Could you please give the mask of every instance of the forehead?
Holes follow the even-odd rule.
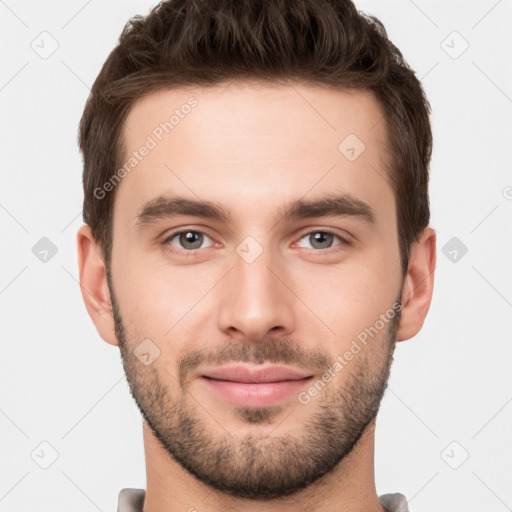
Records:
[[[126,119],[123,136],[125,148],[125,170],[123,179],[117,187],[114,210],[135,217],[140,206],[150,200],[167,193],[224,203],[228,202],[241,213],[255,210],[261,213],[303,196],[317,197],[327,192],[348,192],[369,203],[395,201],[384,167],[387,160],[385,123],[380,105],[370,90],[335,90],[318,86],[298,84],[283,85],[252,82],[240,82],[209,87],[191,87],[159,91],[144,97],[135,103]]]

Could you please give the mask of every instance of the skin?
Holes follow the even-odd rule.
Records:
[[[193,95],[199,103],[115,188],[113,247],[109,288],[105,263],[88,225],[78,230],[80,282],[85,305],[102,339],[120,348],[132,392],[145,418],[143,430],[147,473],[145,512],[188,510],[286,511],[307,510],[338,511],[384,511],[376,492],[374,478],[374,446],[375,416],[381,396],[371,400],[369,390],[384,391],[395,342],[413,338],[421,329],[432,299],[437,242],[433,228],[427,227],[413,245],[406,275],[401,273],[394,194],[385,172],[385,127],[380,106],[370,91],[336,91],[312,85],[269,85],[237,82],[207,89],[197,87],[154,92],[135,103],[127,118],[124,134],[127,155],[139,148],[158,125]],[[255,466],[263,477],[272,460],[279,475],[283,439],[290,439],[287,475],[303,468],[305,457],[294,457],[299,449],[314,456],[337,451],[312,449],[330,438],[322,428],[329,413],[338,437],[358,431],[359,435],[321,477],[299,489],[261,499],[223,491],[194,476],[169,454],[162,437],[172,443],[187,426],[201,426],[207,438],[246,454],[242,440],[259,440],[260,456]],[[295,393],[280,402],[279,407],[259,409],[232,405],[192,376],[221,353],[231,362],[240,360],[239,347],[245,347],[252,368],[263,353],[278,362],[291,355],[292,367],[310,370],[318,380],[324,374],[309,356],[320,354],[330,364],[346,352],[363,329],[373,325],[400,297],[403,305],[399,321],[388,323],[307,405],[299,402]],[[284,205],[296,199],[318,199],[332,193],[349,193],[370,205],[376,216],[374,226],[353,216],[330,216],[275,222]],[[142,205],[165,193],[218,203],[233,214],[228,222],[187,215],[160,219],[141,228],[136,226],[136,216]],[[207,234],[200,249],[188,256],[179,236],[163,245],[172,233],[182,228]],[[367,148],[355,161],[349,161],[337,147],[350,132],[357,135]],[[147,337],[159,348],[159,356],[149,365],[141,364],[132,351]],[[235,250],[248,235],[254,238],[263,252],[250,264]],[[309,235],[329,228],[349,242],[332,236],[331,248],[317,248]],[[180,364],[192,354],[200,354],[197,367],[180,375]],[[231,465],[239,474],[243,474],[245,457],[232,458]],[[362,411],[356,425],[351,424],[350,404]],[[194,462],[208,472],[212,457],[199,458]],[[186,415],[187,423],[179,426],[177,410]],[[201,438],[198,428],[188,440]]]

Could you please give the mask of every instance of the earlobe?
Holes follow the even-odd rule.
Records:
[[[82,225],[77,233],[77,246],[79,269],[79,279],[82,296],[87,310],[101,338],[111,345],[118,345],[112,311],[110,292],[107,281],[106,271],[101,252],[92,235],[91,228],[87,225]]]
[[[405,280],[402,295],[402,309],[400,325],[397,334],[397,341],[405,341],[416,335],[421,329],[429,309],[433,293],[434,273],[436,266],[436,232],[428,226],[422,233],[417,242],[412,244],[408,270]]]

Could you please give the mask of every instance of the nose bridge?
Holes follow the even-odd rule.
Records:
[[[280,280],[276,275],[281,267],[277,254],[273,254],[270,249],[264,248],[250,236],[237,247],[236,252],[233,256],[233,267],[228,276],[228,281],[222,289],[220,302],[219,325],[222,330],[226,331],[234,329],[241,332],[247,339],[262,340],[272,328],[280,328],[284,331],[288,332],[292,330],[294,321],[292,300],[294,296],[281,281],[287,281],[283,275]]]

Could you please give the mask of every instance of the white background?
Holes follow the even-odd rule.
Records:
[[[81,159],[76,144],[78,123],[92,83],[129,17],[147,12],[154,2],[81,0],[62,2],[1,0],[0,5],[0,126],[1,160],[0,219],[2,230],[0,281],[1,368],[0,373],[0,511],[115,511],[121,487],[146,487],[140,415],[129,393],[117,348],[102,342],[87,314],[79,291],[75,234],[82,221]],[[377,493],[403,492],[414,511],[499,512],[512,509],[512,374],[512,275],[512,167],[510,162],[512,99],[512,1],[390,1],[366,0],[357,2],[359,8],[382,19],[388,33],[422,81],[433,110],[434,152],[431,175],[431,224],[438,232],[438,261],[433,302],[423,330],[415,338],[398,345],[389,386],[377,422],[376,475]],[[50,238],[58,252],[44,264],[31,251],[42,237]],[[456,236],[469,250],[455,262],[443,253],[443,247]],[[46,50],[58,42],[57,50],[45,60],[32,49],[43,37]],[[47,470],[36,464],[50,461],[52,449],[39,443],[48,442],[59,456]]]

